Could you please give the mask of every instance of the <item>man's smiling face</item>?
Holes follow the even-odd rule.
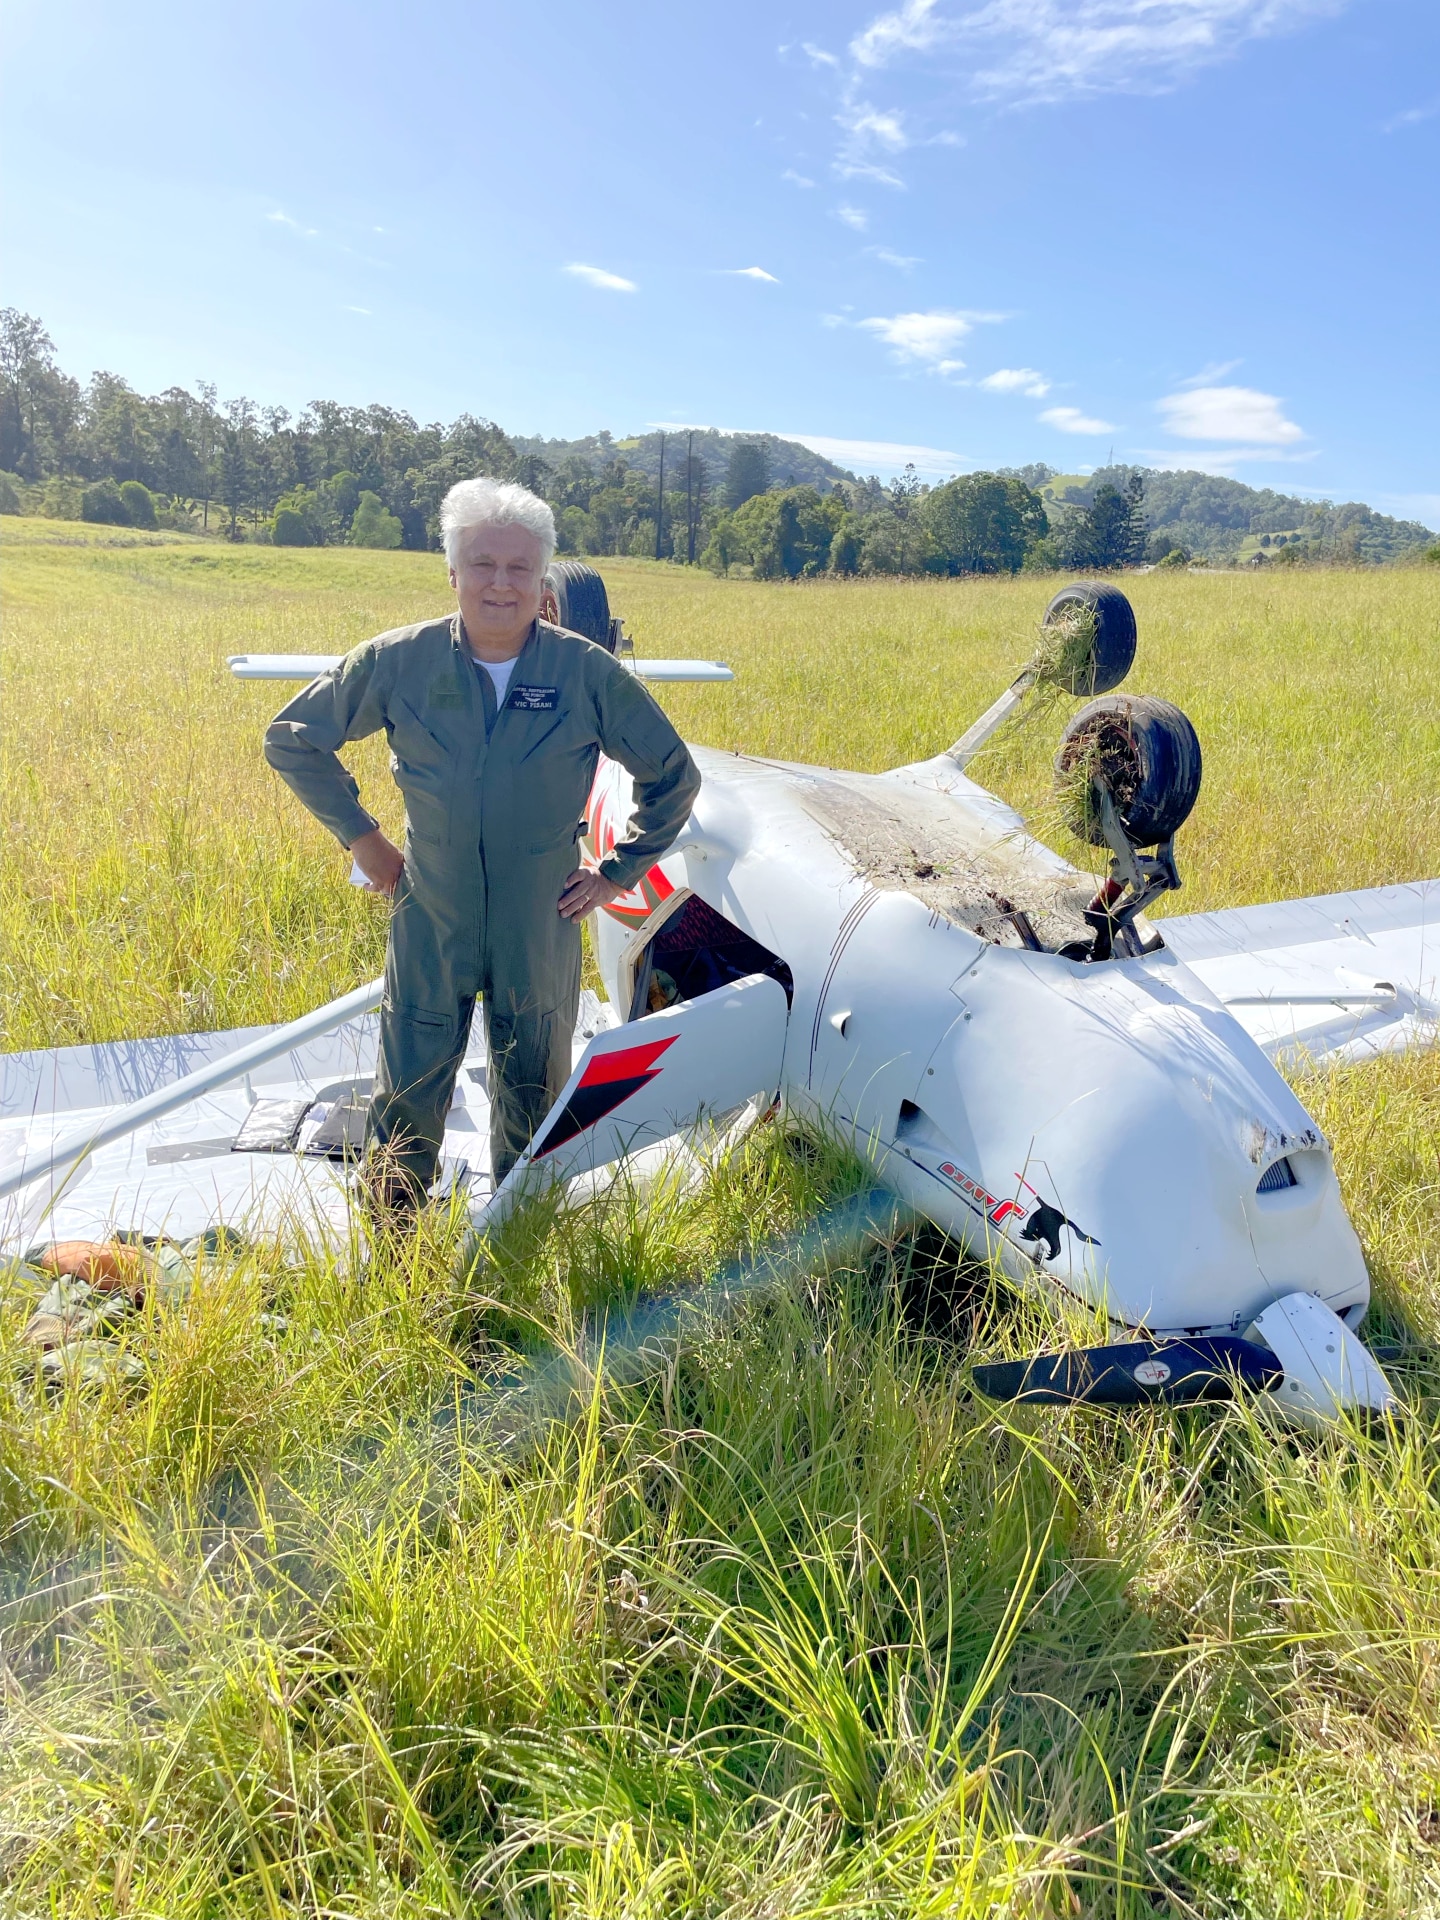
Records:
[[[461,533],[455,562],[450,569],[450,583],[456,592],[467,636],[476,654],[483,658],[506,659],[517,653],[539,612],[543,589],[542,544],[534,534],[517,525],[476,525]]]

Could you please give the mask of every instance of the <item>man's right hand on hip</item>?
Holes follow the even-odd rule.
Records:
[[[392,897],[404,867],[404,859],[401,852],[378,826],[353,841],[349,849],[356,864],[366,878],[367,890]]]

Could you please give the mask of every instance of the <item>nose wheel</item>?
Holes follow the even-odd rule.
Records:
[[[1144,940],[1134,922],[1162,893],[1181,887],[1173,850],[1174,836],[1192,810],[1201,788],[1202,762],[1198,738],[1187,716],[1174,704],[1148,696],[1113,695],[1093,701],[1077,714],[1065,731],[1055,763],[1057,786],[1072,832],[1092,845],[1110,848],[1110,872],[1084,914],[1093,936],[1060,949],[1064,957],[1080,961],[1104,961],[1119,950],[1134,957],[1160,943],[1158,935]]]

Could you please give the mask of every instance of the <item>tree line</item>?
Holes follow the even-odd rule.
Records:
[[[1081,500],[1042,496],[1052,470],[1042,466],[970,474],[927,486],[911,468],[889,482],[831,472],[799,485],[776,482],[773,439],[741,437],[726,443],[724,469],[694,451],[695,436],[674,433],[632,460],[606,433],[578,450],[517,444],[493,421],[466,414],[449,424],[421,424],[403,410],[316,400],[296,415],[240,397],[222,402],[208,382],[143,396],[117,374],[97,371],[84,386],[60,366],[41,320],[7,308],[0,315],[0,509],[142,527],[167,527],[290,546],[339,544],[424,550],[439,546],[439,505],[454,482],[481,472],[519,481],[548,499],[555,512],[562,553],[643,555],[769,578],[866,574],[962,574],[1060,568],[1096,571],[1135,565],[1147,557],[1146,487],[1168,477],[1121,469],[1097,476]],[[1190,550],[1170,536],[1151,539],[1150,559],[1183,564]]]

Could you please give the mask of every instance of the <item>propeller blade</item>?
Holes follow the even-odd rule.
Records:
[[[1133,1405],[1157,1402],[1172,1404],[1232,1398],[1238,1389],[1264,1391],[1283,1380],[1283,1369],[1270,1349],[1231,1335],[1165,1341],[1138,1341],[974,1367],[972,1377],[978,1390],[989,1398],[1052,1405],[1076,1404]]]

